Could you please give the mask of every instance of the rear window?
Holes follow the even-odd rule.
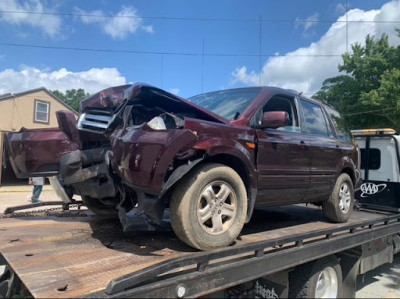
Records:
[[[340,115],[338,111],[335,110],[328,106],[325,106],[325,109],[329,115],[332,121],[336,131],[338,139],[345,142],[351,142],[352,138],[349,130],[344,120]]]
[[[381,152],[379,149],[375,148],[372,148],[368,149],[361,149],[361,169],[379,170],[381,163]]]

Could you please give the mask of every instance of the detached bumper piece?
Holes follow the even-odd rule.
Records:
[[[81,196],[89,196],[93,198],[99,198],[116,197],[116,189],[112,179],[109,173],[109,169],[104,159],[107,148],[95,148],[97,149],[86,150],[82,151],[78,150],[65,155],[60,160],[60,173],[59,175],[64,185],[74,185],[78,190]]]

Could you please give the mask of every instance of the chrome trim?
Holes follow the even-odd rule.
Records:
[[[114,117],[110,112],[106,111],[92,110],[94,111],[89,111],[80,115],[77,125],[77,129],[83,131],[87,131],[101,134],[104,133],[107,128],[110,124],[114,118]]]

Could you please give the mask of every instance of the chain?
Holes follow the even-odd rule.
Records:
[[[14,212],[10,214],[0,214],[0,219],[3,218],[15,218],[30,217],[34,217],[43,216],[44,213],[47,216],[68,217],[69,216],[88,216],[83,212],[79,209],[81,205],[76,204],[72,204],[68,206],[70,207],[68,208],[78,208],[78,210],[70,211],[72,210],[65,210],[61,207],[57,207],[40,209],[31,211],[21,212]],[[57,212],[58,213],[53,213],[53,212]]]

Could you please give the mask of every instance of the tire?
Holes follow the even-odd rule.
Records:
[[[13,294],[13,292],[15,281],[15,274],[13,270],[7,265],[1,265],[2,267],[0,275],[0,298],[11,298]]]
[[[190,246],[202,250],[209,250],[217,248],[229,246],[236,238],[243,228],[247,212],[247,193],[243,182],[239,175],[231,168],[220,164],[213,163],[202,165],[194,169],[178,184],[173,193],[171,198],[170,207],[171,221],[172,227],[177,237]]]
[[[112,200],[113,199],[105,199],[99,200],[101,199],[94,198],[87,196],[81,196],[82,200],[84,204],[87,208],[98,216],[105,218],[118,218],[118,212],[115,207],[115,205]]]
[[[347,222],[352,212],[355,200],[354,197],[354,189],[352,181],[347,173],[342,173],[337,179],[336,183],[334,187],[331,195],[328,200],[323,202],[322,207],[325,215],[330,221],[340,223]]]
[[[289,298],[341,298],[342,280],[342,273],[340,265],[336,257],[334,256],[330,256],[316,261],[299,266],[293,271],[289,273]]]

